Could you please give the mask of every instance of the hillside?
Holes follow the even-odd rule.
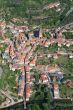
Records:
[[[65,17],[65,14],[69,11],[72,6],[73,8],[73,1],[69,0],[25,0],[27,1],[23,0],[0,0],[0,18],[4,19],[9,22],[12,18],[23,18],[27,19],[27,20],[30,26],[31,25],[39,25],[39,24],[44,27],[50,28],[58,26],[66,19],[70,19],[67,17],[71,17],[69,16]],[[69,20],[66,20],[67,21]],[[72,23],[72,20],[71,21]]]

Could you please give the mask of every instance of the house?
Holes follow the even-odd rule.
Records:
[[[47,57],[50,58],[52,57],[52,54],[48,54]]]
[[[69,47],[70,45],[70,43],[67,43],[66,46]]]
[[[70,53],[69,58],[73,58],[73,54],[71,54]]]
[[[25,64],[26,66],[29,62],[29,58],[27,56],[25,59]]]
[[[31,94],[31,89],[29,84],[26,84],[26,101],[29,101],[29,98]]]
[[[30,62],[30,66],[35,66],[36,64],[36,59],[35,58]]]
[[[54,84],[54,98],[56,99],[60,98],[59,93],[59,88],[58,84]]]
[[[30,82],[30,72],[26,72],[26,81],[27,83]]]
[[[58,42],[58,46],[61,47],[62,45],[62,44]]]
[[[59,7],[60,3],[58,2],[54,2],[56,3],[51,3],[47,6],[43,8],[45,9],[48,9],[55,8]]]
[[[35,37],[34,36],[34,35],[32,31],[28,33],[29,38]]]
[[[27,65],[26,68],[26,72],[28,72],[33,68]]]
[[[55,66],[49,66],[48,69],[49,73],[55,73],[55,72],[60,70],[58,66],[54,65]]]
[[[49,46],[48,42],[45,42],[44,46],[47,47]]]
[[[23,96],[24,90],[24,75],[22,75],[21,78],[18,83],[18,94],[19,96]]]
[[[39,37],[42,38],[43,37],[42,30],[41,28],[39,32]]]
[[[53,57],[54,59],[58,59],[58,55],[56,54],[54,54]]]
[[[46,74],[41,74],[40,79],[43,83],[48,83],[48,78]]]

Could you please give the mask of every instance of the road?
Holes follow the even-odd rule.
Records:
[[[11,96],[6,92],[1,89],[0,88],[0,92],[6,97],[10,100],[10,102],[6,102],[8,106],[8,103],[10,106],[10,103],[13,104],[15,103]]]
[[[16,102],[15,102],[11,96],[6,92],[5,92],[1,89],[0,88],[0,92],[11,101],[9,103],[7,102],[6,101],[7,105],[6,104],[5,108],[11,106],[12,106],[19,103],[23,102],[23,100],[21,99]],[[3,110],[1,109],[5,107],[3,106],[2,108],[0,105],[0,109]]]

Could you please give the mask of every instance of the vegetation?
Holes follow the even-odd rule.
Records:
[[[44,53],[48,53],[48,48],[40,45],[38,45],[35,50],[34,53],[35,51],[38,55],[40,52],[40,54]]]
[[[73,22],[73,11],[71,11],[71,9],[73,6],[73,0],[0,0],[0,19],[4,19],[7,23],[12,22],[11,19],[13,18],[17,18],[21,19],[21,23],[20,21],[18,21],[14,24],[19,25],[23,25],[27,20],[27,23],[25,24],[32,26],[39,25],[44,28],[54,28],[60,25],[63,25]],[[34,77],[35,81],[33,81],[33,85],[32,89],[33,91],[29,101],[28,108],[30,108],[33,110],[47,110],[50,108],[51,102],[52,96],[51,98],[50,88],[45,84],[39,83],[40,73],[40,71],[36,70],[34,70]],[[13,93],[17,94],[16,83],[16,77],[17,73],[20,74],[20,72],[16,71],[14,72],[9,69],[9,64],[3,64],[5,65],[1,65],[1,66],[3,70],[3,75],[1,76],[0,83],[0,88],[4,90],[8,90],[13,92]],[[58,65],[65,74],[69,74],[73,73],[73,58],[71,59],[70,60],[69,56],[59,56],[59,58],[58,59],[54,59],[52,56],[50,59],[45,57],[44,59],[42,58],[38,58],[37,60],[37,64],[42,64],[46,65],[53,64],[53,63]],[[38,45],[35,51],[38,56],[41,55],[50,53],[54,54],[53,53],[57,52],[58,48],[58,44],[56,43],[52,44],[54,45],[50,45],[47,47],[42,46]],[[73,90],[72,88],[68,88],[66,83],[65,82],[68,78],[73,81],[73,77],[71,76],[67,77],[67,75],[64,79],[64,83],[60,84],[60,87],[61,97],[65,98],[68,97],[72,98],[73,96]],[[68,103],[66,100],[62,102],[61,103],[60,100],[56,103],[54,103],[55,110],[59,110],[68,109],[73,110],[73,105],[72,103]],[[50,9],[44,9],[44,7],[49,5],[49,3],[58,2],[56,1],[60,1],[61,4],[60,4],[59,8],[61,8],[61,10],[59,13],[56,8]],[[63,46],[59,49],[62,50],[66,51],[64,52],[73,51],[73,45],[69,46],[69,47],[62,45]],[[65,32],[63,33],[66,39],[73,39],[73,33],[71,32]],[[10,39],[14,36],[13,35],[9,29],[7,27],[6,32],[4,35],[5,37],[9,37]],[[4,51],[7,46],[8,45],[2,44],[1,47],[1,52],[5,52]],[[45,32],[47,33],[43,33],[43,36],[48,38],[49,40],[50,36],[49,33]],[[2,97],[0,93],[0,99],[1,101],[5,99],[5,97]],[[21,110],[21,108],[16,108],[16,110]],[[1,62],[3,60],[1,56],[0,57]],[[40,17],[40,19],[37,18]]]
[[[3,75],[1,76],[0,83],[0,88],[4,90],[6,89],[7,90],[8,89],[13,92],[17,93],[17,91],[13,88],[16,87],[16,80],[15,82],[16,76],[16,72],[14,72],[9,69],[9,65],[7,64],[5,65],[3,65],[1,66],[3,70]]]
[[[50,59],[43,55],[45,54],[57,52],[58,48],[58,45],[57,44],[53,44],[53,45],[48,46],[50,47],[45,47],[38,45],[35,51],[36,52],[38,56],[37,60],[37,64],[45,65],[49,65],[51,63],[52,64],[56,64],[60,67],[63,72],[67,74],[68,73],[73,73],[73,69],[72,68],[73,64],[72,61],[73,63],[73,58],[70,59],[69,56],[66,56],[62,55],[57,58],[59,59],[54,59],[52,56]],[[60,48],[60,50],[65,51],[63,52],[67,52],[73,50],[73,46],[72,45],[68,47],[64,45],[63,44]],[[39,55],[42,55],[41,59],[40,57],[39,59]]]
[[[11,39],[13,36],[13,34],[9,28],[4,29],[7,31],[5,33],[4,36]]]
[[[73,45],[70,45],[68,49],[68,51],[73,51]]]
[[[46,84],[38,83],[37,82],[37,76],[39,76],[38,79],[39,81],[40,74],[36,73],[34,73],[35,82],[34,80],[33,84],[34,82],[33,86],[32,90],[33,88],[33,92],[31,96],[29,101],[28,108],[31,108],[33,110],[43,110],[41,109],[46,110],[44,109],[48,110],[49,106],[50,108],[50,103],[52,98],[50,92],[50,90]]]
[[[59,44],[55,43],[54,44],[49,46],[48,49],[50,53],[53,53],[58,51],[58,45]]]
[[[73,69],[72,68],[73,64],[72,63],[73,59],[71,59],[67,57],[62,55],[63,56],[61,56],[56,60],[55,61],[56,65],[57,63],[58,65],[64,73],[68,74],[69,73],[73,73]]]
[[[54,109],[57,110],[72,110],[73,108],[73,104],[71,100],[69,99],[63,99],[59,100],[60,99],[54,101]]]
[[[5,0],[0,0],[1,17],[3,17],[3,19],[5,19],[8,23],[11,19],[12,18],[20,18],[18,19],[23,18],[27,18],[30,25],[35,25],[33,24],[38,25],[40,24],[43,28],[44,26],[47,27],[55,27],[53,26],[57,25],[58,20],[59,18],[58,14],[55,9],[51,10],[43,10],[44,7],[48,5],[47,4],[54,2],[60,1],[58,0],[48,0],[50,1],[46,0],[41,1],[43,0],[37,0],[33,1],[35,0],[31,0],[23,1],[25,0],[20,1],[20,0],[19,1],[15,0],[14,2],[14,0],[10,0],[4,1]],[[41,17],[39,21],[37,18],[39,15],[45,17],[46,15],[47,17],[47,19],[43,19],[43,20],[42,22],[42,17]],[[35,20],[33,19],[35,16],[36,18]],[[18,24],[20,24],[19,22]],[[49,19],[50,18],[52,19]]]
[[[70,80],[71,80],[73,84],[73,77],[69,75],[68,77],[67,74],[64,78],[63,82],[60,86],[60,91],[61,97],[66,98],[68,97],[73,98],[73,88],[71,88],[67,86],[67,82],[65,81]]]
[[[72,22],[73,14],[71,13],[70,12],[70,16],[67,17],[65,16],[66,14],[70,9],[73,5],[73,1],[69,0],[34,0],[36,1],[32,0],[28,0],[26,1],[22,0],[16,1],[18,0],[0,0],[0,13],[1,17],[7,21],[8,23],[11,19],[12,18],[27,18],[27,19],[29,23],[29,25],[38,25],[40,24],[44,29],[44,27],[49,28],[55,27],[61,24],[62,24],[62,25],[67,23],[68,22]],[[55,11],[57,10],[56,8],[44,10],[46,9],[43,8],[51,3],[58,2],[56,1],[60,1],[61,4],[60,7],[62,10],[59,12]],[[42,17],[40,17],[39,21],[37,18],[38,16],[42,16],[44,17],[46,16],[47,18],[42,20]],[[33,18],[35,17],[36,19],[34,20]],[[19,24],[21,23],[16,23]]]
[[[2,101],[5,100],[5,96],[3,96],[0,92],[0,105]]]
[[[0,44],[1,48],[0,49],[1,52],[5,52],[4,51],[7,46],[6,44]]]
[[[37,60],[37,64],[42,65],[49,65],[50,64],[50,60],[47,58],[42,59],[44,58],[38,58]]]
[[[63,32],[64,35],[66,39],[73,39],[73,32]]]
[[[49,47],[45,47],[40,45],[39,44],[35,50],[35,51],[38,55],[39,53],[42,54],[54,53],[55,52],[58,50],[58,45],[59,44],[55,43],[52,45],[47,46]]]
[[[43,34],[43,38],[44,37],[48,39],[50,38],[50,36],[49,32],[44,32]]]

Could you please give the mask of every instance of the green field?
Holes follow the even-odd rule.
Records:
[[[63,82],[60,86],[60,94],[62,98],[69,98],[67,97],[72,98],[73,98],[73,88],[69,88],[66,83],[67,80],[71,80],[73,84],[73,77],[71,76],[67,77],[66,75],[64,82],[64,84]]]

